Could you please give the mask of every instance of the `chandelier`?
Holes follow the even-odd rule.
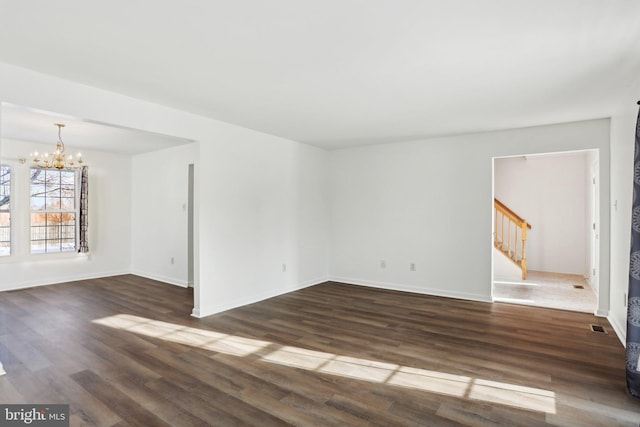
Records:
[[[40,154],[37,151],[31,155],[32,160],[36,167],[42,168],[71,169],[75,167],[79,167],[82,165],[83,161],[81,153],[77,153],[75,160],[73,155],[66,156],[64,143],[61,137],[61,130],[66,124],[56,123],[54,125],[58,127],[58,140],[55,152],[51,153],[46,152],[41,158]]]

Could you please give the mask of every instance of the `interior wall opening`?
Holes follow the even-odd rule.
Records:
[[[493,159],[493,186],[494,206],[492,230],[492,295],[493,301],[585,312],[596,313],[598,305],[599,240],[599,150],[578,151],[519,155]]]

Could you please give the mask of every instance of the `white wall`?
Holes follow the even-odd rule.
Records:
[[[517,266],[498,250],[494,248],[493,255],[493,278],[494,282],[522,282],[522,270]]]
[[[106,123],[198,141],[199,155],[195,165],[195,218],[196,252],[194,298],[194,314],[202,316],[327,279],[326,208],[326,151],[185,112],[49,76],[0,62],[0,101],[52,111]],[[288,263],[288,272],[282,272],[282,263]],[[96,205],[96,212],[107,207]],[[129,244],[121,251],[129,252]]]
[[[331,211],[330,215],[331,257],[330,271],[333,279],[351,283],[359,283],[434,294],[483,300],[491,300],[492,230],[492,158],[529,153],[600,149],[602,187],[600,252],[601,256],[599,314],[606,314],[608,309],[609,243],[608,227],[609,183],[609,119],[456,136],[404,143],[376,145],[330,152],[330,181]],[[409,263],[416,263],[416,271],[409,271]],[[380,260],[386,260],[386,269],[380,267]]]
[[[132,272],[138,275],[186,287],[188,283],[188,208],[188,166],[196,161],[197,153],[197,143],[185,145],[133,156],[132,163],[132,180],[131,184],[132,198],[131,216],[132,220]]]
[[[527,264],[529,270],[587,275],[586,257],[586,249],[588,242],[585,234],[586,226],[586,215],[585,211],[587,199],[586,175],[588,157],[586,152],[570,153],[500,158],[495,160],[494,185],[495,197],[504,203],[531,224],[533,228],[527,232]]]
[[[326,280],[328,249],[326,215],[327,203],[325,178],[327,153],[322,150],[274,137],[266,138],[262,135],[238,135],[210,144],[200,144],[200,162],[207,158],[207,166],[199,170],[201,186],[207,185],[206,197],[201,191],[200,210],[202,224],[204,212],[208,213],[206,230],[200,229],[200,249],[209,254],[200,268],[201,274],[216,278],[220,285],[208,287],[201,298],[215,303],[205,308],[209,312],[215,312],[256,301]]]
[[[131,164],[129,156],[87,150],[83,150],[83,155],[89,167],[89,254],[64,253],[60,254],[30,254],[28,242],[29,238],[29,165],[12,161],[15,182],[12,219],[15,234],[20,234],[14,240],[14,254],[9,257],[0,257],[0,291],[19,288],[127,273],[130,269],[130,217],[131,201],[129,185],[131,177]],[[27,156],[33,151],[51,151],[51,146],[23,141],[11,140],[2,138],[2,159],[16,159]],[[22,203],[18,203],[18,192],[27,197],[21,197]]]
[[[633,183],[634,147],[637,110],[636,104],[629,99],[628,108],[612,118],[611,123],[611,264],[611,279],[610,283],[611,305],[609,320],[623,342],[626,336],[626,324],[627,308],[625,304],[629,281],[629,271],[631,218],[633,195]]]

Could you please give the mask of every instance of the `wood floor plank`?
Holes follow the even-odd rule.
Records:
[[[149,383],[146,386],[158,394],[171,399],[176,404],[201,419],[210,421],[215,420],[219,425],[230,426],[240,426],[245,424],[242,420],[226,412],[223,407],[217,404],[214,393],[205,393],[199,394],[190,389],[183,388],[168,380],[163,378]],[[216,404],[210,404],[213,400]]]
[[[109,409],[119,415],[121,419],[135,425],[171,426],[166,422],[150,411],[145,408],[92,371],[86,370],[71,375],[71,378],[84,388],[97,399],[104,403]]]
[[[283,424],[278,417],[244,402],[241,396],[246,388],[260,389],[261,396],[275,395],[278,399],[287,393],[277,391],[269,383],[261,383],[257,385],[253,380],[246,381],[248,377],[242,371],[228,372],[221,372],[217,369],[211,369],[216,364],[212,363],[204,369],[200,366],[189,363],[179,363],[180,358],[185,357],[185,353],[180,355],[159,349],[155,349],[143,354],[136,354],[139,359],[158,372],[162,372],[164,378],[190,395],[199,397],[209,405],[215,408],[227,418],[236,419],[248,425],[259,422],[260,425],[270,426]],[[245,381],[240,380],[244,377]]]
[[[390,405],[376,406],[376,415],[372,417],[372,406],[346,396],[335,394],[327,401],[327,406],[333,407],[341,411],[349,413],[359,418],[366,420],[369,425],[379,426],[383,427],[395,425],[401,425],[407,421],[401,417],[388,413],[387,410]]]
[[[640,425],[640,404],[626,394],[624,381],[625,351],[606,320],[585,313],[449,299],[329,282],[201,319],[190,317],[194,291],[131,275],[124,275],[0,293],[0,357],[8,374],[0,378],[0,401],[14,403],[70,403],[71,425],[274,426],[287,425],[470,426],[621,425]],[[611,334],[599,335],[589,332],[589,323],[602,324]]]
[[[120,421],[120,417],[101,401],[88,392],[69,375],[52,368],[38,372],[38,377],[46,381],[44,386],[48,391],[48,396],[44,402],[51,403],[70,404],[70,415],[77,419],[79,425],[95,425],[99,426],[110,425]]]

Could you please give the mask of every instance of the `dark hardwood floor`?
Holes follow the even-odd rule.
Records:
[[[129,275],[0,293],[0,357],[8,374],[0,378],[0,403],[69,403],[72,425],[126,426],[239,425],[266,426],[291,424],[308,426],[407,425],[434,426],[472,425],[639,426],[640,404],[627,396],[625,389],[624,350],[606,320],[586,314],[512,305],[479,303],[331,283],[319,285],[203,319],[191,318],[192,291]],[[591,322],[604,325],[609,335],[594,334],[588,329]]]

